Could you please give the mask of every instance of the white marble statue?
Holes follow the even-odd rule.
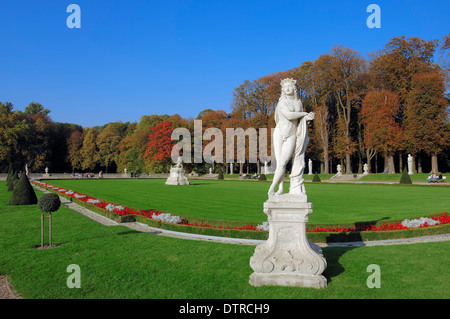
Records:
[[[408,174],[410,175],[414,174],[413,169],[413,158],[410,153],[409,155],[408,153],[407,163],[408,161]]]
[[[188,179],[185,175],[185,171],[183,168],[183,162],[181,157],[178,157],[177,164],[170,169],[170,174],[165,183],[167,185],[188,185],[190,184]]]
[[[364,169],[363,175],[368,175],[369,173],[368,169],[368,165],[366,162],[363,166],[363,171]]]
[[[124,174],[127,174],[127,168],[125,166],[124,170]]]
[[[314,119],[314,113],[303,112],[302,103],[297,97],[294,79],[286,79],[281,81],[282,93],[275,112],[276,127],[273,134],[274,152],[277,165],[272,185],[270,186],[268,199],[264,204],[264,212],[268,218],[268,224],[269,235],[267,240],[256,247],[253,255],[250,259],[250,265],[254,272],[250,275],[249,282],[252,286],[274,285],[318,288],[326,288],[327,280],[322,274],[326,268],[327,264],[320,247],[308,241],[306,233],[306,225],[309,216],[312,212],[312,203],[307,200],[304,184],[303,174],[305,163],[305,150],[308,142],[306,121]],[[289,194],[283,194],[283,181],[285,173],[286,165],[291,158],[293,159],[292,170],[290,175],[291,185]],[[274,193],[277,185],[278,191]]]
[[[47,166],[45,169],[45,174],[49,175],[48,174],[48,172],[49,170]]]
[[[341,166],[339,163],[337,166],[337,174],[342,174],[341,171]]]
[[[308,175],[313,175],[312,170],[312,161],[313,160],[309,159],[308,164],[308,171],[309,169]]]
[[[283,184],[285,174],[286,166],[290,159],[293,158],[293,162],[290,177],[290,194],[301,194],[305,195],[304,182],[303,176],[306,146],[309,140],[307,136],[307,121],[314,119],[315,115],[314,113],[303,112],[303,108],[301,100],[297,96],[296,81],[292,79],[285,79],[281,81],[282,91],[279,101],[275,110],[275,120],[276,126],[273,133],[274,153],[277,164],[272,184],[267,194],[271,195],[275,194],[275,187],[278,186],[278,190],[276,194],[280,195],[284,193]]]

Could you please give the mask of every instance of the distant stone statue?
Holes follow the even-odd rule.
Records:
[[[233,174],[234,172],[233,167],[233,163],[230,163],[230,174]]]
[[[124,170],[124,174],[127,174],[127,168],[125,166]]]
[[[413,169],[413,158],[410,153],[409,155],[408,153],[407,163],[408,161],[408,174],[410,175],[414,174]]]
[[[176,165],[170,169],[170,174],[166,181],[165,185],[188,185],[190,184],[188,179],[185,175],[185,171],[183,168],[182,162],[182,158],[180,157],[179,156]]]
[[[275,195],[275,186],[279,186],[276,194],[280,195],[284,193],[283,184],[285,174],[286,166],[290,159],[293,158],[293,162],[290,177],[290,189],[289,194],[301,194],[306,195],[304,184],[303,174],[305,163],[305,154],[306,146],[309,140],[307,136],[307,121],[314,119],[315,115],[314,113],[303,112],[303,106],[301,101],[297,96],[296,81],[289,78],[281,81],[281,96],[275,110],[275,120],[276,126],[273,133],[274,153],[277,164],[273,180],[268,193],[270,195]]]
[[[368,175],[369,173],[368,169],[368,165],[366,162],[363,166],[363,171],[364,169],[363,175]]]
[[[48,172],[49,170],[47,166],[45,169],[45,174],[49,175],[48,174]]]
[[[209,170],[209,174],[212,174],[212,167],[210,167]]]
[[[341,166],[339,163],[337,166],[337,174],[342,174],[341,171]]]
[[[312,170],[312,161],[313,160],[309,159],[308,164],[308,171],[309,169],[308,175],[313,175]]]

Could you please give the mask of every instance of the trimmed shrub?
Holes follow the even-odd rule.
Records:
[[[266,181],[267,179],[265,175],[266,174],[260,174],[258,180],[261,181]]]
[[[24,172],[20,178],[13,190],[9,200],[9,205],[30,205],[37,204],[37,198],[33,188],[30,183],[26,174]]]
[[[399,183],[402,184],[412,184],[412,182],[410,177],[408,173],[407,172],[406,166],[403,172]]]
[[[318,174],[316,172],[313,177],[312,182],[321,182],[321,180]]]
[[[13,191],[14,187],[16,186],[19,179],[18,176],[17,172],[14,172],[11,176],[10,181],[9,179],[8,191]]]
[[[223,180],[224,178],[222,168],[220,165],[218,168],[218,175],[217,179],[219,180]]]
[[[10,163],[9,166],[8,173],[6,181],[6,185],[8,188],[11,182],[11,178],[12,178],[14,173],[12,163]]]
[[[58,195],[53,193],[46,193],[41,196],[38,201],[38,207],[42,212],[47,213],[51,213],[56,211],[60,208],[61,204],[61,203],[60,199]]]

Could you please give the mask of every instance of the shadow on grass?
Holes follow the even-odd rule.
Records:
[[[335,277],[339,275],[345,271],[345,268],[339,263],[339,259],[346,253],[351,250],[356,248],[365,246],[360,231],[354,231],[356,232],[339,233],[331,234],[326,237],[326,243],[330,245],[336,245],[333,247],[329,246],[329,247],[323,249],[323,254],[327,261],[327,267],[323,274],[327,279],[328,282],[331,282],[333,277]],[[389,217],[384,217],[378,220],[359,222],[355,222],[355,226],[356,228],[360,227],[364,228],[372,226],[377,224],[377,222],[391,218]]]

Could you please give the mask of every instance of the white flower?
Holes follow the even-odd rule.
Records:
[[[105,208],[107,210],[113,212],[115,210],[123,210],[125,209],[121,206],[120,205],[114,206],[114,204],[110,204],[112,203],[108,204]]]
[[[263,230],[268,231],[269,229],[269,223],[266,221],[267,222],[263,222],[260,226],[259,224],[256,228],[259,230]]]
[[[155,215],[151,216],[156,220],[159,220],[163,222],[171,223],[176,224],[180,223],[182,221],[181,217],[172,215],[168,213],[163,213],[157,216]]]
[[[440,221],[432,220],[434,219],[428,218],[423,217],[419,219],[415,219],[411,220],[405,219],[401,224],[406,227],[411,228],[417,228],[425,224],[426,223],[430,226],[437,225],[435,224],[440,224]]]
[[[90,199],[87,200],[87,203],[93,204],[97,204],[101,203],[99,200],[90,198]]]

